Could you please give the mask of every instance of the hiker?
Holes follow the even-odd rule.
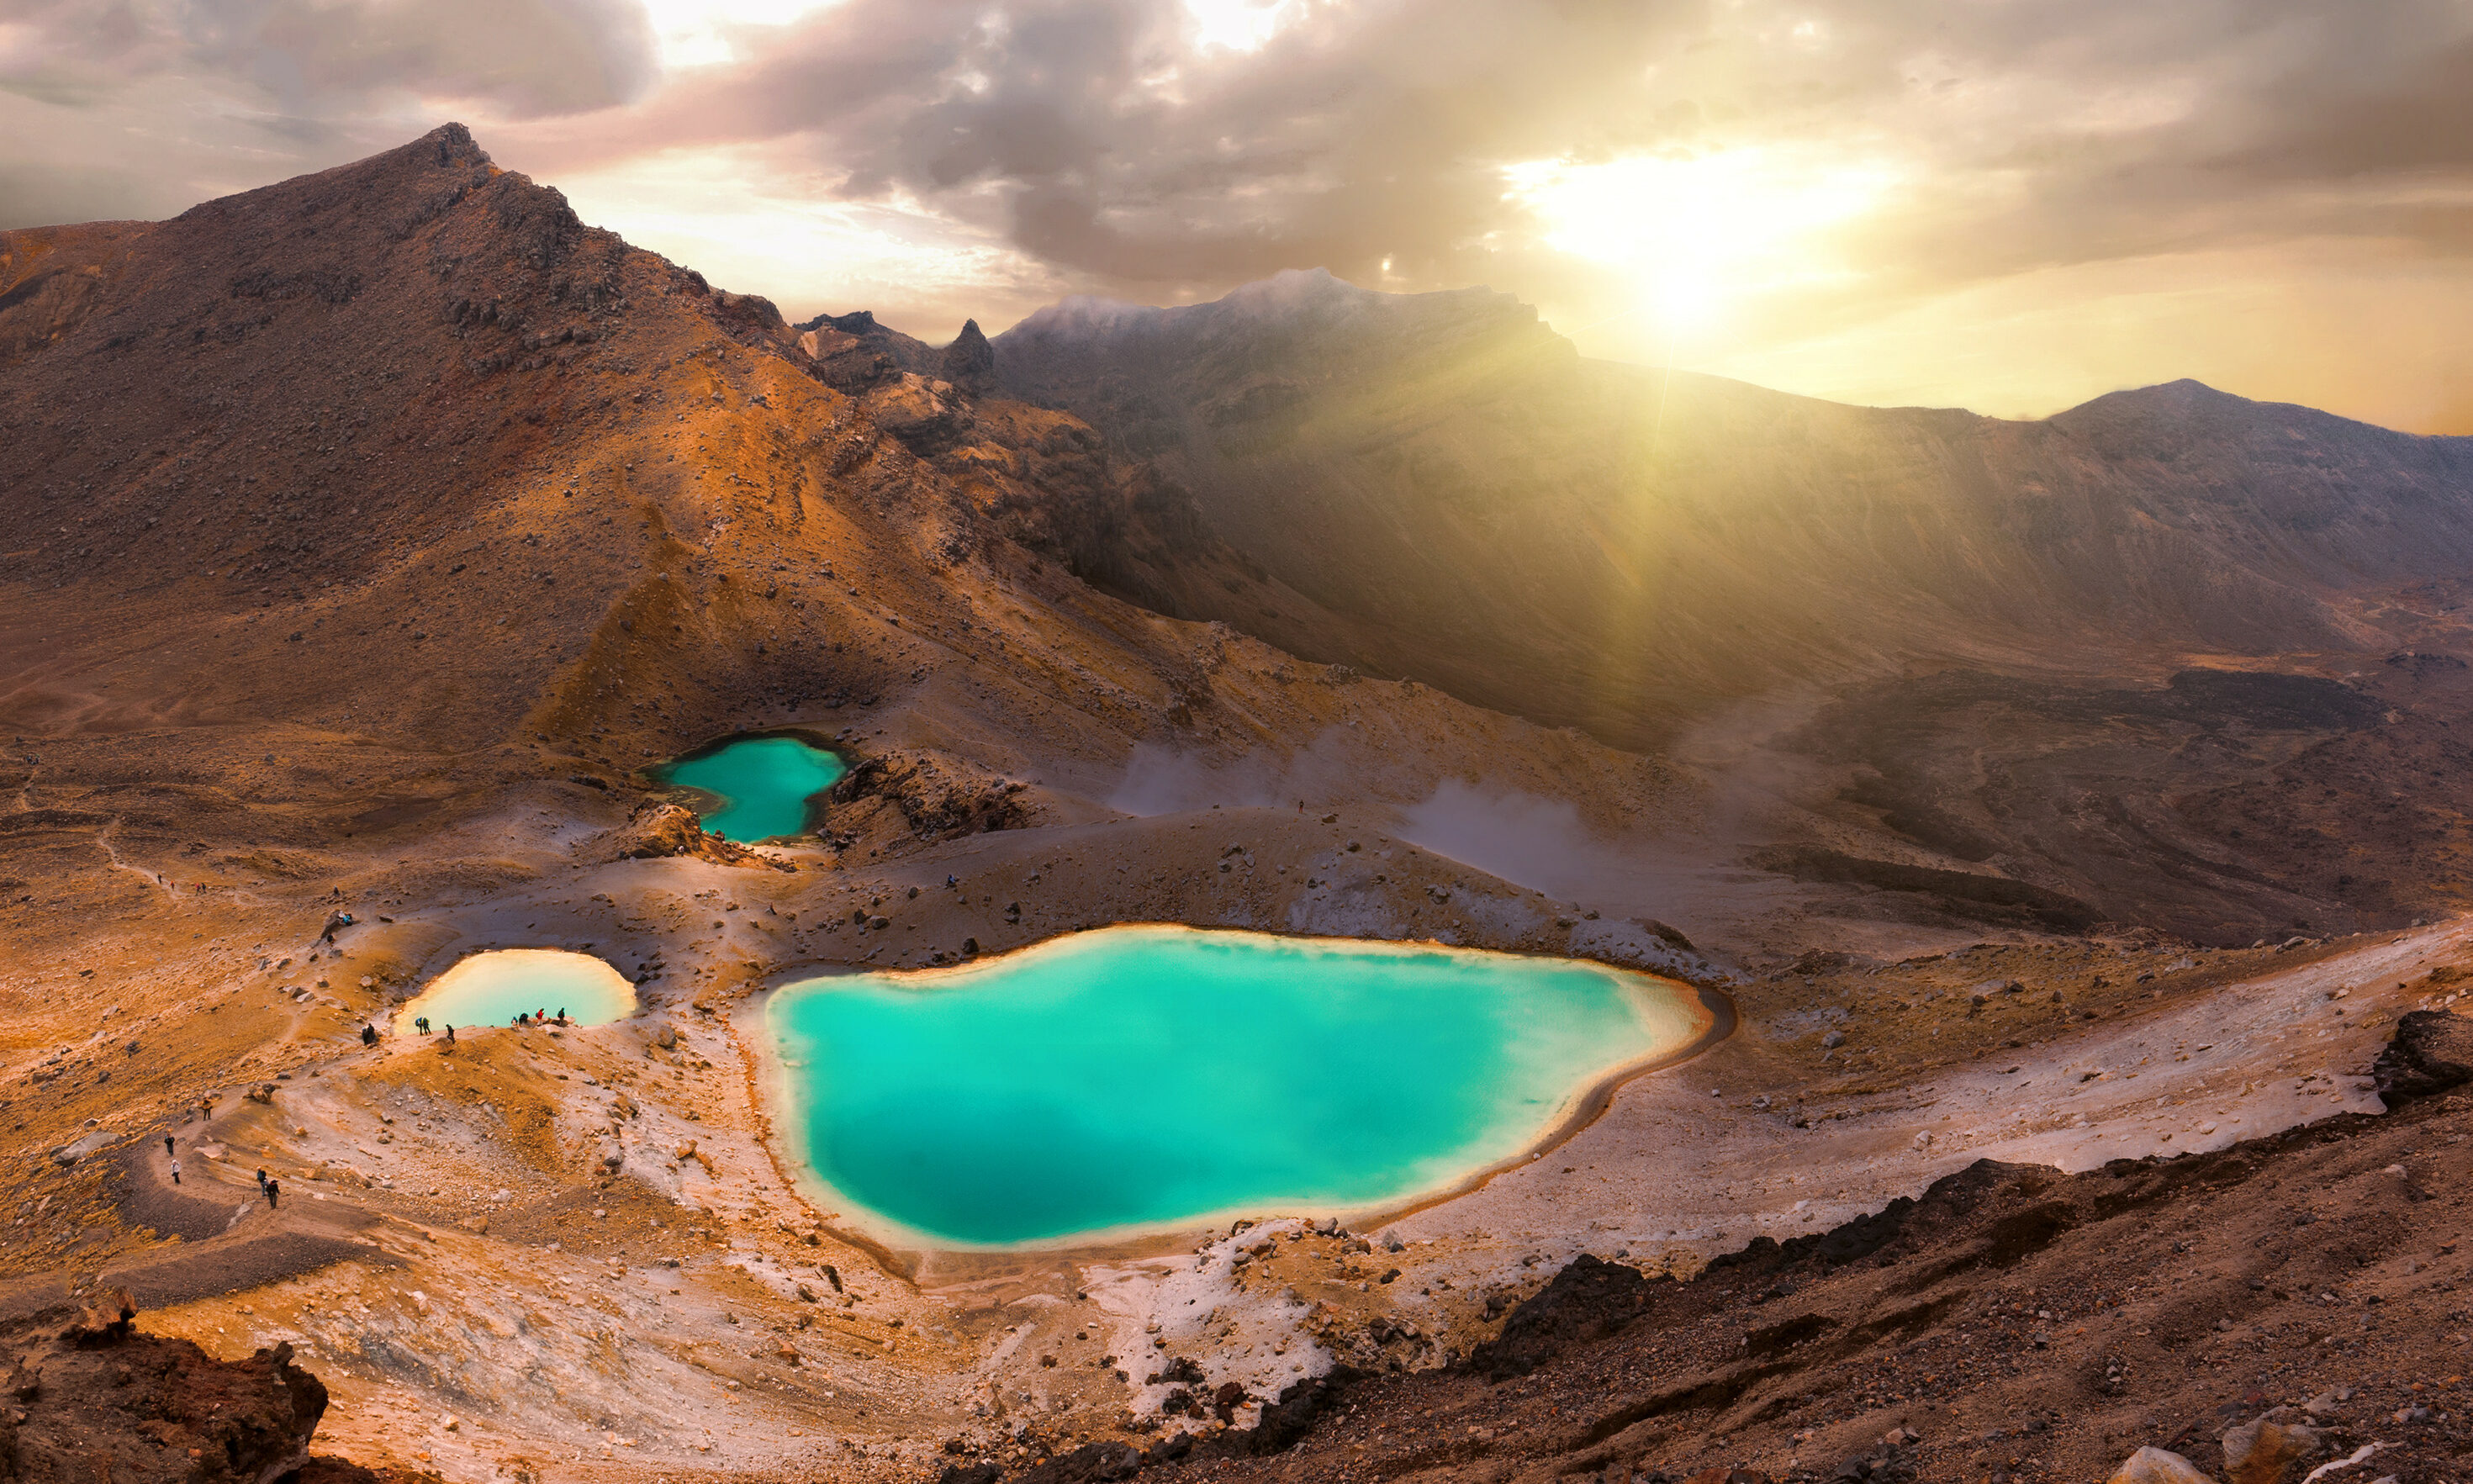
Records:
[[[180,1161],[175,1157],[170,1161],[170,1176],[173,1184],[177,1185],[181,1185],[181,1170]]]
[[[263,1194],[269,1184],[269,1178],[267,1172],[262,1166],[255,1170],[256,1182]]]
[[[423,1036],[430,1034],[431,1023],[428,1017],[424,1016],[417,1017],[415,1023],[420,1034]]]
[[[563,1026],[567,1023],[567,1016],[563,1006],[558,1009],[556,1017],[557,1023]]]
[[[168,1133],[164,1137],[164,1142],[166,1147],[167,1157],[175,1155],[176,1151],[174,1136]]]
[[[378,1036],[372,1024],[365,1022],[360,1034],[360,1038],[364,1045],[374,1045],[378,1040]]]
[[[454,1043],[456,1039],[454,1028],[450,1022],[444,1026],[444,1040],[450,1044]]]
[[[356,920],[349,912],[338,912],[331,915],[324,923],[320,938],[321,942],[332,945],[335,940],[335,933],[342,928],[353,925]]]
[[[264,1192],[271,1209],[276,1209],[279,1204],[279,1182],[269,1178],[264,1184]]]

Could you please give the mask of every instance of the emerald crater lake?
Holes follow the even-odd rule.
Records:
[[[715,806],[699,812],[702,825],[710,833],[743,844],[807,833],[810,800],[839,780],[849,770],[838,754],[812,746],[797,737],[776,735],[737,738],[649,770],[658,780],[713,796]]]
[[[1406,945],[1136,925],[1085,932],[957,969],[838,975],[784,985],[767,1005],[768,1094],[801,1177],[890,1239],[918,1247],[1026,1247],[1188,1226],[1236,1213],[1368,1210],[1445,1192],[1547,1138],[1616,1075],[1698,1046],[1714,1017],[1690,987],[1593,963]]]

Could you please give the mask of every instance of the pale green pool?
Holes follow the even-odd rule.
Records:
[[[787,735],[736,739],[710,751],[651,769],[660,780],[714,795],[717,806],[699,815],[706,830],[742,844],[806,833],[809,800],[840,779],[848,770],[840,756]]]
[[[1441,1191],[1525,1150],[1562,1124],[1587,1093],[1622,1069],[1694,1045],[1712,1018],[1689,987],[1590,963],[1412,945],[1140,925],[1086,932],[962,969],[839,976],[784,986],[767,1009],[777,1121],[825,1197],[897,1240],[945,1246],[1018,1246],[1187,1225],[1236,1213],[1363,1210]]]
[[[393,1022],[396,1035],[415,1035],[417,1017],[428,1017],[434,1033],[450,1024],[462,1031],[507,1025],[518,1015],[564,1010],[570,1023],[594,1025],[625,1018],[636,1010],[636,988],[608,962],[592,955],[559,949],[499,949],[476,953],[459,961],[396,1012]]]

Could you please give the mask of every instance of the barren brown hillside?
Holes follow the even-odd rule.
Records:
[[[593,227],[450,126],[372,159],[144,222],[0,232],[0,1157],[13,1173],[0,1242],[0,1327],[19,1410],[0,1420],[0,1473],[276,1478],[318,1438],[299,1479],[1022,1481],[1646,1478],[1739,1462],[1789,1476],[2079,1478],[2140,1440],[2181,1448],[2334,1390],[2327,1446],[2376,1443],[2402,1484],[2461,1484],[2461,1001],[2473,929],[2445,918],[2471,895],[2461,727],[2473,710],[2447,565],[2462,556],[2460,447],[2169,389],[2035,425],[1843,408],[1677,380],[1671,443],[1643,442],[1637,379],[1572,362],[1531,320],[1488,299],[1377,303],[1324,282],[1285,285],[1325,319],[1245,318],[1228,340],[1126,345],[1088,413],[1020,397],[1016,335],[931,347],[854,310],[801,323]],[[1691,979],[1708,1038],[1685,1062],[1580,1090],[1549,1140],[1429,1201],[1340,1216],[1268,1209],[1225,1227],[1021,1251],[910,1249],[805,1178],[777,1132],[767,991],[815,973],[945,966],[1132,921],[1572,955]],[[778,730],[835,747],[852,767],[806,833],[748,848],[713,838],[651,768],[715,738]],[[408,1029],[394,1012],[466,954],[502,946],[595,954],[636,984],[637,1010],[611,1023]],[[238,1416],[197,1388],[256,1377],[326,1402]],[[65,1320],[127,1289],[143,1336],[90,1346]],[[2421,1039],[2409,1088],[2369,1068],[2413,1014]],[[1126,1067],[1125,1117],[1179,1067]]]
[[[2108,396],[2042,422],[2007,422],[1953,410],[1848,407],[1706,376],[1587,361],[1510,297],[1475,290],[1404,297],[1366,292],[1320,274],[1287,274],[1210,303],[1162,310],[1079,299],[1045,308],[996,339],[998,376],[1020,395],[1076,412],[1188,482],[1211,521],[1253,560],[1352,622],[1311,651],[1425,679],[1483,703],[1624,740],[1667,739],[1710,706],[1792,683],[1879,678],[1918,662],[2101,671],[2167,654],[2384,653],[2428,632],[2403,588],[2457,579],[2473,548],[2473,440],[2403,436],[2300,408],[2246,402],[2188,381]]]

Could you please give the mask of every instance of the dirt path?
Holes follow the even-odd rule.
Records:
[[[324,1191],[287,1193],[280,1208],[270,1208],[249,1175],[204,1152],[221,1148],[220,1129],[240,1114],[234,1112],[206,1124],[186,1123],[172,1131],[181,1151],[182,1183],[172,1183],[169,1159],[157,1131],[122,1149],[117,1195],[122,1217],[131,1227],[150,1229],[169,1240],[103,1269],[97,1281],[127,1287],[142,1307],[154,1308],[247,1290],[347,1260],[377,1266],[400,1266],[399,1260],[367,1239],[388,1218]],[[0,1287],[0,1318],[65,1301],[84,1274],[64,1270],[32,1276]]]
[[[135,875],[161,890],[173,901],[180,900],[180,894],[173,882],[157,873],[140,866],[130,864],[121,857],[111,838],[124,821],[116,815],[97,833],[96,844],[104,852],[113,870]]]

